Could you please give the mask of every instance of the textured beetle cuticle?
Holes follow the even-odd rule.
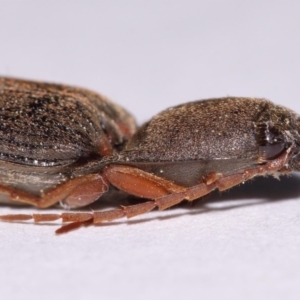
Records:
[[[298,115],[290,110],[264,99],[235,97],[229,97],[196,101],[172,107],[156,115],[149,121],[137,128],[133,117],[121,107],[106,98],[91,91],[75,87],[0,77],[0,192],[6,200],[26,203],[40,208],[44,208],[60,203],[63,208],[69,209],[88,205],[115,189],[149,201],[104,212],[61,214],[35,214],[33,218],[37,222],[61,219],[75,223],[60,228],[57,232],[64,233],[81,225],[114,220],[125,216],[129,218],[150,211],[156,207],[160,210],[176,205],[185,199],[192,201],[209,193],[216,189],[223,191],[258,176],[270,175],[277,177],[282,174],[300,170],[300,120]],[[0,219],[11,221],[30,219],[29,215],[3,215]]]

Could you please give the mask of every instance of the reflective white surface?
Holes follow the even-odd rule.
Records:
[[[140,123],[166,108],[186,101],[227,95],[264,97],[300,112],[299,96],[300,68],[300,5],[295,1],[160,1],[71,1],[1,1],[0,20],[0,75],[59,82],[83,86],[104,93],[133,113]],[[53,233],[57,225],[8,224],[0,222],[0,278],[1,298],[6,299],[184,299],[297,299],[300,292],[300,178],[296,176],[279,180],[261,178],[222,194],[215,193],[191,207],[187,205],[164,212],[154,212],[130,221],[122,220],[110,225],[85,228],[57,238]],[[0,207],[0,213],[35,212],[37,210]]]

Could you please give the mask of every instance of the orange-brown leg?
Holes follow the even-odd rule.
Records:
[[[11,188],[4,186],[0,185],[0,193],[8,195],[9,199],[12,201],[29,204],[40,208],[44,208],[49,207],[59,202],[60,202],[67,207],[78,207],[85,206],[93,202],[103,195],[108,189],[108,184],[101,174],[92,174],[72,179],[59,185],[53,189],[45,192],[40,196],[32,195],[23,191],[15,190]]]
[[[169,181],[132,167],[124,166],[113,166],[105,168],[103,177],[105,178],[114,185],[122,190],[134,195],[137,195],[141,197],[152,199],[160,198],[172,193],[179,193],[188,189],[187,188],[179,186]],[[31,219],[33,218],[35,222],[44,222],[53,221],[62,218],[62,222],[74,222],[65,226],[58,230],[58,233],[63,233],[78,227],[92,219],[94,223],[100,223],[104,221],[109,221],[126,216],[129,218],[149,211],[153,209],[157,206],[155,202],[149,200],[148,202],[109,211],[95,212],[93,214],[83,213],[42,214],[26,215],[8,215],[0,216],[0,219],[4,221],[21,221]],[[39,202],[39,206],[41,207],[41,202]]]
[[[128,206],[124,206],[119,209],[115,209],[107,211],[88,213],[74,213],[48,214],[20,215],[8,215],[0,217],[3,221],[24,221],[22,220],[33,218],[35,222],[42,222],[53,221],[61,218],[63,222],[72,222],[71,224],[65,225],[60,228],[56,233],[64,233],[90,222],[97,224],[107,221],[111,221],[123,217],[130,218],[150,211],[157,207],[161,210],[175,205],[179,203],[184,199],[193,200],[209,193],[217,187],[216,183],[222,176],[222,174],[212,173],[207,176],[201,184],[188,188],[179,186],[171,182],[161,178],[138,169],[125,166],[111,166],[105,169],[105,177],[114,185],[126,192],[153,200],[135,205]]]
[[[148,182],[153,196],[151,201],[129,206],[122,206],[122,208],[105,211],[89,213],[73,213],[51,214],[16,215],[10,215],[0,216],[0,219],[4,221],[22,221],[32,219],[36,222],[45,222],[57,220],[61,218],[63,222],[71,222],[71,223],[63,226],[56,231],[57,234],[65,233],[84,225],[92,223],[97,224],[125,217],[129,218],[146,213],[157,207],[162,210],[175,205],[186,199],[191,200],[198,198],[208,193],[217,187],[215,183],[208,184],[205,182],[195,186],[188,188],[177,186],[171,184],[173,188],[180,192],[169,191],[165,185],[165,191],[163,191],[163,186],[159,186],[155,192],[154,181],[154,176],[139,170],[143,177],[142,186],[145,190],[145,193],[149,199]],[[159,184],[162,184],[163,179],[159,178]],[[149,175],[149,183],[145,178]],[[167,186],[170,187],[170,182],[167,182]],[[214,178],[219,178],[220,174]],[[122,178],[123,183],[126,178]],[[141,187],[138,188],[142,191]]]
[[[123,190],[141,197],[147,197],[153,200],[143,203],[103,212],[94,212],[91,216],[95,224],[101,223],[105,221],[111,221],[123,217],[130,218],[150,211],[157,207],[161,210],[168,208],[177,204],[185,199],[192,201],[205,195],[218,188],[221,191],[225,190],[248,180],[258,175],[262,175],[271,174],[283,168],[287,159],[289,152],[287,151],[278,158],[258,167],[245,170],[240,173],[228,175],[224,175],[219,173],[212,173],[207,175],[200,184],[187,188],[175,185],[170,182],[158,177],[140,170],[131,168],[124,166],[112,166],[106,169],[106,177],[108,177],[110,182]],[[139,179],[139,185],[135,187],[136,179]],[[60,229],[64,232],[64,226]],[[151,192],[152,197],[148,197]]]
[[[177,185],[170,181],[149,173],[133,167],[121,165],[113,165],[106,167],[103,171],[103,176],[113,185],[119,189],[128,193],[142,198],[146,198],[153,199],[164,196],[171,193],[176,193],[181,192],[186,190],[188,188]]]
[[[62,218],[63,222],[74,222],[58,229],[56,233],[64,233],[69,231],[82,225],[93,223],[97,224],[106,221],[111,221],[125,216],[129,218],[148,212],[157,207],[162,210],[175,205],[186,199],[190,201],[194,200],[207,194],[217,188],[221,191],[225,190],[252,178],[259,175],[271,174],[284,168],[288,153],[288,151],[278,158],[258,167],[245,170],[243,172],[229,175],[225,175],[218,173],[214,173],[208,174],[201,184],[187,188],[179,186],[171,182],[135,168],[119,165],[107,167],[104,172],[105,176],[109,182],[122,190],[140,197],[148,198],[153,200],[139,204],[101,212],[87,213],[66,213],[54,215],[47,215],[37,214],[32,216],[36,222],[43,221],[50,221]],[[0,219],[8,221],[24,220],[32,217],[27,215],[8,215],[0,217]]]

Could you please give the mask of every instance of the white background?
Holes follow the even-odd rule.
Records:
[[[190,100],[228,95],[265,97],[300,112],[299,96],[300,70],[300,5],[298,1],[194,1],[190,0],[108,1],[25,1],[1,0],[0,5],[0,75],[11,76],[78,85],[104,93],[132,112],[140,123],[167,107]],[[85,228],[57,238],[53,232],[58,225],[8,224],[0,222],[0,299],[201,299],[298,299],[300,290],[300,178],[295,175],[280,181],[270,178],[260,178],[220,195],[216,192],[193,206],[186,205],[163,212],[153,212],[130,221],[122,220],[106,226]],[[0,213],[30,212],[35,210],[0,207]]]

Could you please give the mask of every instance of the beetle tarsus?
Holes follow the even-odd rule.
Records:
[[[10,222],[26,221],[29,220],[33,219],[33,216],[29,214],[9,214],[5,215],[1,215],[0,218],[1,221]]]
[[[44,222],[50,222],[55,221],[61,218],[61,214],[33,214],[32,216],[35,223]]]

